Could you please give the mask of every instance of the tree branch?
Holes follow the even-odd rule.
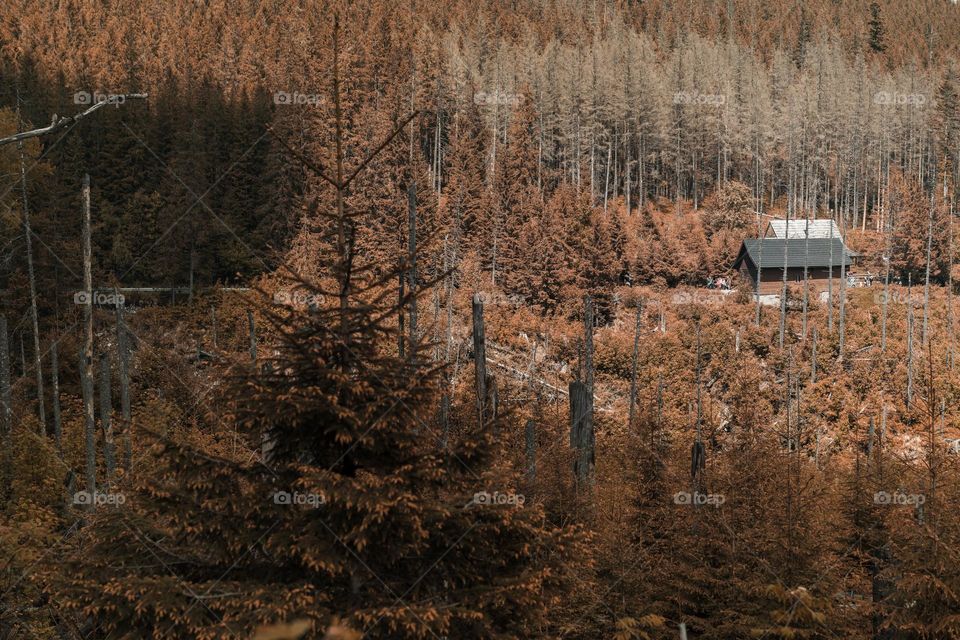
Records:
[[[0,138],[0,146],[31,138],[54,133],[72,124],[93,113],[105,105],[110,104],[119,105],[127,99],[146,99],[149,95],[145,93],[114,95],[107,100],[97,102],[84,111],[72,116],[59,118],[54,114],[50,125],[46,127],[18,133],[4,138]]]
[[[276,132],[273,128],[268,126],[267,130],[293,157],[322,179],[327,182],[335,188],[339,188],[337,182],[328,176],[322,168],[297,151],[281,137]]]
[[[420,110],[415,110],[400,124],[394,130],[381,144],[368,155],[352,173],[348,176],[344,182],[344,187],[348,186],[364,167],[390,143],[403,129],[410,122],[420,113]]]

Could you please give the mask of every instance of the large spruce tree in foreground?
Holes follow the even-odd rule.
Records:
[[[449,449],[444,450],[434,420],[440,371],[424,357],[425,345],[413,343],[403,359],[395,351],[395,273],[381,282],[364,282],[347,263],[331,270],[340,271],[349,293],[343,298],[301,282],[300,294],[331,301],[308,309],[265,309],[277,335],[271,356],[256,370],[234,371],[226,395],[231,409],[218,430],[239,430],[253,451],[264,441],[266,453],[249,460],[204,450],[195,437],[161,439],[150,463],[155,468],[119,509],[101,508],[78,537],[73,555],[51,573],[53,597],[111,637],[184,638],[247,637],[258,624],[300,618],[314,620],[316,636],[337,614],[375,638],[486,637],[535,637],[563,570],[558,568],[573,551],[578,539],[571,531],[546,527],[537,507],[476,502],[474,494],[513,496],[515,475],[495,464],[491,424],[479,425],[469,417],[455,422]]]
[[[439,405],[440,368],[426,358],[427,345],[413,338],[399,356],[395,320],[411,295],[397,296],[396,283],[403,267],[376,270],[354,250],[355,225],[363,212],[349,210],[342,195],[352,168],[338,142],[334,187],[309,209],[311,232],[321,235],[320,283],[288,277],[279,300],[308,304],[273,305],[260,310],[271,323],[270,342],[257,366],[237,365],[229,374],[222,416],[209,415],[206,432],[159,438],[147,474],[119,508],[100,507],[73,542],[73,554],[46,574],[51,596],[99,638],[248,638],[258,625],[302,619],[313,625],[307,637],[319,637],[337,616],[370,638],[516,638],[548,635],[546,612],[557,604],[569,559],[582,551],[577,531],[546,526],[541,509],[522,505],[513,473],[497,456],[493,424],[477,424],[470,398],[452,412],[449,437],[442,437],[433,417]],[[216,436],[236,431],[246,442],[247,453],[216,445]],[[339,100],[336,70],[333,93]]]

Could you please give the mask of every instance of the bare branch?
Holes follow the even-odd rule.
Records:
[[[59,118],[54,114],[50,125],[46,127],[18,133],[4,138],[0,138],[0,146],[56,132],[72,124],[93,113],[105,105],[111,104],[116,105],[122,104],[127,99],[146,99],[149,94],[143,93],[125,94],[112,96],[107,100],[97,102],[84,111],[72,116]]]
[[[386,147],[403,129],[410,122],[420,113],[420,110],[415,110],[400,124],[394,130],[377,148],[373,150],[345,180],[343,186],[345,187],[349,185],[366,165]]]
[[[267,127],[267,131],[297,160],[322,179],[327,182],[335,188],[339,187],[337,182],[328,176],[323,169],[296,150],[281,137],[276,132],[272,127]]]

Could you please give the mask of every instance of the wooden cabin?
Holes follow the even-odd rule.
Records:
[[[828,282],[832,277],[835,286],[840,287],[841,267],[848,272],[853,263],[853,253],[849,251],[840,238],[790,238],[786,239],[765,237],[756,239],[745,239],[742,244],[733,268],[739,271],[742,277],[747,278],[761,295],[781,293],[784,270],[786,268],[788,282],[803,283],[805,268],[809,282],[821,289],[827,288]]]

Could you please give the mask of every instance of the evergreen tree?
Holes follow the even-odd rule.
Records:
[[[945,281],[950,267],[948,209],[940,197],[933,201],[925,195],[916,183],[898,172],[891,174],[891,183],[889,199],[889,210],[893,220],[891,266],[904,282],[911,276],[914,283],[922,283],[925,278],[928,248],[928,235],[932,234],[930,244],[930,277],[941,282]]]
[[[879,4],[873,1],[870,5],[869,33],[868,42],[871,50],[875,53],[884,53],[887,49],[884,41],[885,33]]]
[[[427,359],[428,344],[415,339],[403,358],[397,354],[394,318],[410,297],[396,298],[397,268],[376,270],[374,260],[356,253],[354,228],[371,212],[349,208],[338,198],[311,209],[316,219],[307,222],[332,250],[316,256],[322,277],[316,281],[280,278],[315,301],[306,307],[265,307],[260,313],[270,321],[270,348],[259,369],[240,364],[230,374],[222,418],[246,438],[247,448],[262,448],[262,460],[232,453],[204,433],[159,438],[146,475],[121,508],[99,511],[77,539],[71,556],[47,575],[52,592],[76,616],[93,616],[108,635],[165,638],[240,638],[261,624],[303,617],[313,624],[309,638],[319,638],[336,615],[373,637],[426,639],[433,636],[522,638],[548,634],[546,611],[559,603],[571,559],[586,552],[578,530],[546,524],[538,506],[526,508],[517,492],[519,477],[503,464],[491,434],[503,426],[476,423],[472,406],[453,415],[453,442],[442,442],[433,421],[443,369]]]

